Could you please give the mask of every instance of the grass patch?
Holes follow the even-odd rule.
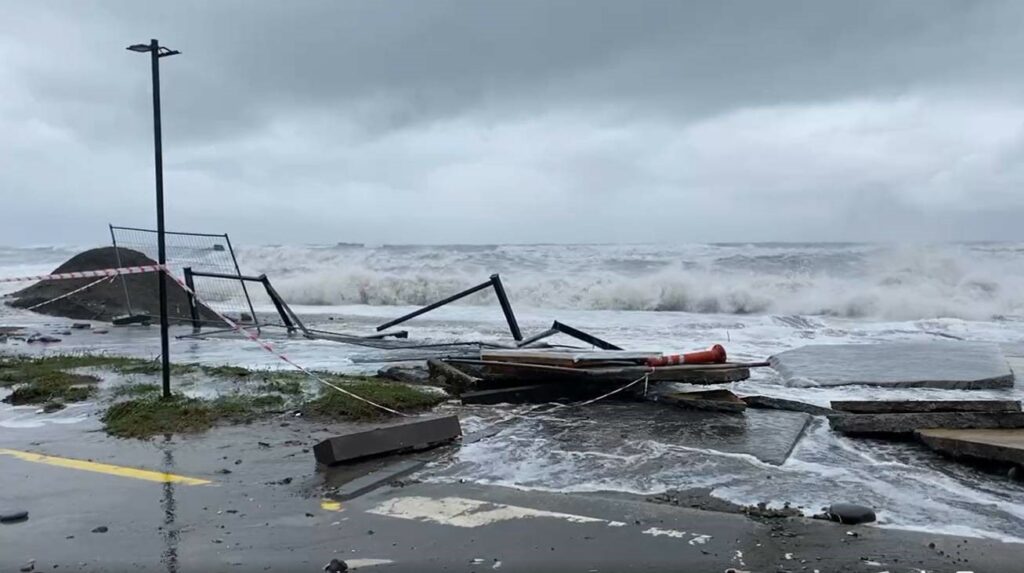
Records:
[[[70,402],[85,400],[96,392],[95,384],[100,380],[94,376],[69,372],[65,370],[78,366],[64,357],[42,358],[11,357],[0,357],[0,387],[15,387],[13,392],[3,400],[14,405],[31,404],[40,404],[53,401]]]
[[[155,435],[178,433],[191,433],[204,431],[219,423],[241,423],[248,422],[267,412],[283,405],[283,399],[279,396],[257,396],[231,395],[208,400],[177,395],[167,399],[151,395],[116,403],[109,408],[102,418],[107,433],[120,437],[145,439]]]
[[[328,381],[378,404],[403,412],[411,412],[430,408],[445,400],[444,396],[428,393],[403,384],[367,378],[342,377],[335,375],[329,377]],[[390,415],[379,409],[329,387],[323,387],[318,398],[306,404],[303,408],[303,413],[307,416],[332,419],[345,418],[360,420],[367,420],[379,418]]]
[[[210,375],[225,378],[244,378],[249,376],[253,373],[248,369],[243,367],[223,365],[224,366],[202,367],[203,371]]]
[[[303,393],[304,386],[301,380],[291,378],[279,379],[275,377],[262,384],[258,388],[259,392],[272,392],[287,395],[299,395]]]
[[[111,395],[116,398],[124,397],[128,396],[133,397],[143,396],[158,393],[162,390],[159,385],[150,383],[134,383],[132,384],[124,384],[116,387],[112,390]]]

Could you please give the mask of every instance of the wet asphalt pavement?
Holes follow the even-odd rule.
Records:
[[[353,569],[372,571],[724,571],[730,567],[740,571],[1017,571],[1024,546],[981,540],[832,524],[803,519],[752,520],[744,516],[662,505],[623,495],[539,493],[468,483],[422,483],[408,477],[356,498],[339,502],[328,497],[333,487],[391,461],[384,459],[341,470],[317,469],[310,449],[318,440],[348,427],[342,424],[326,426],[301,419],[279,418],[250,425],[217,428],[201,436],[160,438],[148,442],[110,438],[93,422],[0,431],[0,507],[29,510],[28,520],[0,525],[0,571],[62,571],[319,571],[332,559],[342,559]],[[133,469],[171,473],[170,483]],[[445,449],[429,454],[444,464]]]

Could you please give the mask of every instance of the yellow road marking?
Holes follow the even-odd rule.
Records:
[[[113,465],[74,459],[0,448],[0,455],[8,455],[24,461],[33,462],[74,469],[162,483],[174,483],[186,485],[204,485],[212,483],[211,481],[172,474]]]
[[[322,499],[320,505],[323,510],[332,511],[342,511],[342,506],[340,502],[335,501],[327,499]]]

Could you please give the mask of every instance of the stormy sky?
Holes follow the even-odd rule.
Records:
[[[394,243],[1024,240],[1024,2],[1016,1],[574,1],[176,1],[170,2],[6,1],[0,8],[0,244],[103,243],[109,223],[151,227],[155,223],[149,60],[124,48],[154,38],[183,54],[161,60],[168,228],[229,233],[243,243],[355,242]]]

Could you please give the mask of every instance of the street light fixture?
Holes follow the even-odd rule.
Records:
[[[158,245],[158,264],[166,265],[166,255],[163,196],[162,143],[159,74],[159,58],[179,54],[180,52],[159,46],[157,39],[152,39],[149,44],[135,44],[127,47],[129,51],[151,54],[154,127],[155,165]],[[162,271],[158,273],[160,316],[163,398],[171,397],[170,386],[169,329],[166,278],[166,273]]]

